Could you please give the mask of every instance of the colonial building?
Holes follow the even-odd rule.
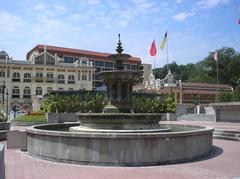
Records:
[[[176,80],[170,70],[169,71],[165,78],[163,79],[155,79],[153,75],[151,74],[148,81],[147,80],[144,84],[136,85],[133,89],[138,92],[149,93],[156,93],[160,94],[167,93],[174,93],[175,95],[175,101],[180,104],[185,104],[189,105],[202,104],[202,105],[207,104],[214,102],[216,102],[221,92],[232,92],[233,90],[232,86],[221,84],[197,83],[182,82],[181,80]]]
[[[93,63],[87,59],[84,62],[79,59],[76,60],[72,63],[67,63],[64,59],[60,57],[56,54],[49,53],[46,46],[45,46],[41,52],[37,53],[35,52],[30,55],[27,61],[13,60],[5,51],[0,52],[0,92],[1,98],[2,110],[10,112],[14,107],[17,110],[25,110],[32,111],[32,106],[33,100],[36,100],[40,98],[46,93],[52,90],[77,90],[81,89],[92,90],[93,73],[94,73]]]
[[[53,57],[55,56],[59,57],[61,61],[65,64],[70,64],[68,65],[74,64],[77,60],[81,64],[86,64],[88,60],[92,64],[95,69],[95,71],[93,75],[93,90],[94,90],[99,87],[103,86],[103,82],[98,74],[98,72],[107,70],[111,70],[115,68],[116,64],[112,59],[108,58],[108,56],[112,54],[108,53],[104,53],[91,51],[77,49],[61,47],[54,46],[50,46],[46,45],[48,53],[52,55]],[[32,61],[37,57],[35,56],[41,54],[44,50],[44,45],[39,44],[27,53],[27,59],[28,61]],[[126,69],[131,70],[136,70],[136,69],[140,63],[141,65],[141,59],[136,57],[130,57],[124,64]]]

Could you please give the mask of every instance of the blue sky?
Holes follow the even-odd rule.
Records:
[[[237,24],[237,19],[240,18],[240,0],[152,0],[66,0],[0,0],[0,50],[4,49],[15,59],[24,60],[27,52],[39,43],[60,46],[69,47],[102,52],[114,53],[117,41],[117,34],[121,33],[122,42],[126,53],[142,58],[143,63],[153,63],[153,59],[149,54],[149,50],[154,37],[155,37],[158,50],[156,58],[156,67],[163,66],[166,62],[166,47],[162,52],[159,48],[160,43],[167,29],[168,31],[169,62],[175,61],[179,64],[194,63],[202,59],[207,56],[209,51],[213,51],[224,46],[233,47],[240,52],[240,25]]]

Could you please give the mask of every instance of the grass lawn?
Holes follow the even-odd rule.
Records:
[[[16,121],[29,122],[45,122],[45,114],[37,114],[39,115],[34,114],[34,115],[29,114],[27,115],[20,116],[15,119]]]

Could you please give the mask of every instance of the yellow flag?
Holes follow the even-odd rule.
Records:
[[[162,51],[167,41],[167,32],[166,32],[162,41],[160,45],[160,49],[161,47]]]

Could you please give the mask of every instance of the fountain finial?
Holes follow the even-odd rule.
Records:
[[[120,34],[118,34],[119,42],[118,40],[118,45],[116,51],[117,51],[119,55],[120,54],[122,53],[124,49],[122,47],[121,39],[120,38]]]

